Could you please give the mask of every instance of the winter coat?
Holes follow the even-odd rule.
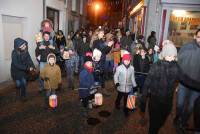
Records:
[[[42,79],[46,79],[44,78],[46,77],[50,79],[48,81],[44,81],[44,88],[47,89],[51,89],[49,88],[56,90],[54,89],[58,89],[58,84],[61,84],[62,80],[61,79],[61,71],[59,66],[55,64],[56,65],[52,66],[48,64],[46,64],[44,68],[40,74],[40,76]]]
[[[136,72],[148,73],[150,66],[149,60],[147,56],[145,56],[145,59],[141,59],[143,58],[139,55],[135,55],[133,63],[134,67]]]
[[[132,36],[123,36],[120,42],[121,44],[121,48],[125,49],[129,51],[130,51],[131,43],[132,45],[133,41],[131,37]]]
[[[41,49],[40,46],[42,45],[38,45],[35,51],[37,57],[38,56],[40,55],[41,56],[39,61],[42,62],[47,62],[47,57],[49,53],[54,53],[56,55],[60,54],[59,53],[58,49],[55,45],[53,50],[51,47],[50,49],[50,45],[49,41],[44,41],[43,45],[47,47],[45,49]]]
[[[11,75],[13,79],[14,80],[18,80],[22,78],[23,78],[27,79],[28,75],[29,68],[31,67],[35,68],[35,67],[32,60],[30,55],[28,51],[28,48],[23,52],[21,52],[19,51],[19,47],[24,44],[26,44],[27,46],[28,47],[27,42],[27,41],[24,40],[20,38],[16,38],[18,39],[15,39],[14,44],[14,50],[12,52],[11,70]]]
[[[119,83],[119,86],[117,88],[118,91],[126,93],[129,93],[132,89],[133,88],[137,86],[135,81],[134,68],[134,67],[130,65],[127,69],[124,64],[122,64],[116,68],[116,71],[114,75],[114,82],[115,84]]]
[[[156,41],[156,37],[152,36],[149,36],[147,40],[149,44],[149,47],[147,48],[154,48],[154,45],[155,47],[157,40]]]
[[[55,41],[58,49],[60,49],[60,46],[66,46],[66,40],[64,36],[60,37],[62,38],[56,37],[56,41]]]
[[[80,98],[85,98],[89,96],[90,96],[90,92],[89,94],[90,89],[94,84],[95,83],[94,80],[93,74],[89,72],[85,68],[80,72],[79,77],[80,82],[79,85],[79,94]]]
[[[180,82],[185,81],[187,81],[186,85],[198,89],[200,92],[200,85],[199,83],[189,79],[182,73],[182,71],[178,65],[177,62],[174,61],[170,62],[162,60],[163,61],[159,61],[153,64],[149,72],[147,77],[146,77],[142,92],[142,96],[140,100],[141,104],[141,109],[144,113],[145,110],[147,95],[148,97],[150,92],[150,97],[159,98],[158,100],[159,100],[164,103],[165,102],[173,102],[171,101],[173,98],[173,93],[176,85],[176,81],[179,80]]]
[[[192,79],[197,81],[200,82],[200,62],[199,58],[200,54],[200,47],[197,43],[196,40],[192,40],[194,41],[190,43],[188,43],[182,47],[179,51],[178,56],[178,63],[181,68],[183,71],[183,73]]]

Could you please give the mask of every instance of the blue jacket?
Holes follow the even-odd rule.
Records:
[[[79,87],[79,96],[80,98],[84,98],[90,96],[90,92],[89,94],[90,89],[94,84],[94,79],[93,74],[89,72],[84,68],[80,73],[79,78],[80,82]]]

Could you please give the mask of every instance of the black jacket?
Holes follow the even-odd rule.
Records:
[[[47,57],[49,53],[54,53],[57,57],[59,53],[57,46],[55,46],[55,49],[53,49],[49,48],[50,43],[48,42],[50,41],[44,41],[43,44],[44,45],[47,47],[44,49],[40,49],[39,47],[41,46],[39,45],[38,44],[35,51],[36,57],[40,55],[41,57],[39,62],[47,62]]]
[[[134,58],[133,65],[136,73],[137,72],[148,73],[150,67],[150,63],[148,58],[146,55],[145,59],[141,59],[143,58],[139,55],[135,55]]]
[[[173,93],[176,85],[176,81],[179,80],[180,82],[187,81],[186,83],[183,83],[187,86],[189,86],[196,89],[200,91],[200,83],[190,79],[182,73],[182,71],[178,65],[177,62],[173,61],[174,62],[161,61],[157,61],[159,62],[154,63],[151,68],[145,81],[142,92],[142,96],[140,99],[141,109],[144,113],[145,109],[147,96],[148,96],[150,92],[150,97],[157,97],[161,98],[159,100],[163,102],[167,102],[173,98]]]
[[[27,74],[29,68],[31,67],[35,68],[32,60],[28,51],[28,49],[23,52],[20,52],[19,49],[20,46],[25,43],[27,46],[28,48],[28,43],[24,40],[20,38],[16,38],[18,39],[15,39],[14,44],[14,51],[13,49],[12,54],[11,71],[11,75],[13,79],[14,80],[18,80],[22,78],[23,78],[27,79],[28,75]]]

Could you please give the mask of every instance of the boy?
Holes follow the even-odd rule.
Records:
[[[56,58],[55,54],[51,53],[47,56],[47,63],[49,64],[46,64],[40,75],[40,76],[44,81],[44,89],[46,89],[46,95],[45,102],[48,107],[48,101],[49,103],[48,99],[51,94],[55,94],[55,90],[61,88],[61,81],[62,83],[61,76],[61,71],[59,66],[57,65],[56,64]]]
[[[83,108],[84,108],[84,116],[87,116],[88,112],[88,103],[90,99],[91,101],[94,97],[94,95],[90,93],[90,89],[95,85],[95,83],[93,75],[93,70],[94,70],[93,68],[92,57],[88,56],[86,56],[85,59],[84,67],[83,68],[79,75],[80,84],[79,85],[79,96],[81,100]]]
[[[122,58],[122,64],[116,68],[116,71],[114,75],[114,82],[118,92],[118,95],[115,102],[115,107],[118,109],[120,109],[120,102],[123,96],[124,100],[124,112],[125,116],[128,116],[128,109],[126,108],[127,98],[129,93],[131,92],[132,88],[136,87],[135,77],[134,72],[134,68],[131,64],[130,66],[131,56],[130,54],[124,54]]]

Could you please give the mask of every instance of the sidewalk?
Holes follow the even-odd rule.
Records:
[[[0,94],[4,94],[8,92],[11,92],[15,87],[15,83],[11,80],[9,81],[7,81],[0,83]]]

